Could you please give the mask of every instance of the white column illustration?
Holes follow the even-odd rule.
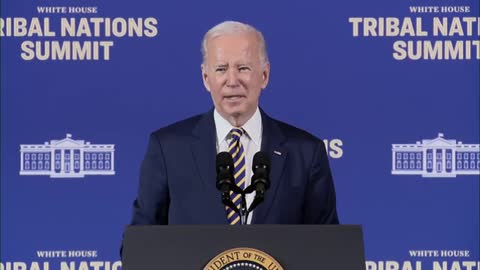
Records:
[[[436,150],[437,150],[436,148],[432,148],[432,173],[436,173]]]
[[[452,165],[451,172],[454,174],[456,174],[456,149],[454,148],[450,149],[452,150],[452,160],[451,158]]]
[[[114,171],[114,150],[112,150],[111,153],[111,157],[110,162],[111,160],[111,165],[110,170],[113,171]]]
[[[20,171],[23,171],[24,169],[24,165],[23,167],[24,163],[24,152],[21,151],[21,156],[20,154],[21,158]]]
[[[66,150],[70,152],[70,156],[69,154],[70,158],[69,162],[70,164],[70,169],[69,171],[72,175],[74,172],[74,149],[68,149],[70,150]]]
[[[393,150],[392,153],[392,170],[395,171],[396,169],[396,150]]]
[[[60,150],[61,154],[60,161],[61,163],[60,172],[62,175],[65,171],[64,164],[65,166],[64,161],[64,156],[65,150],[63,149]]]
[[[427,171],[427,149],[424,147],[422,147],[422,171],[424,175]]]
[[[50,170],[52,176],[55,172],[55,150],[52,148],[50,152],[50,167],[51,165]]]
[[[444,148],[445,149],[441,149],[442,153],[442,163],[441,161],[442,165],[442,173],[446,173],[446,149]]]
[[[80,167],[79,171],[82,175],[84,171],[84,149],[82,148],[79,149],[80,153]]]

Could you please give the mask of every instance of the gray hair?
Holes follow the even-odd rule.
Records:
[[[254,33],[259,43],[259,52],[262,64],[268,63],[268,56],[266,48],[266,43],[262,33],[252,26],[247,24],[235,21],[224,21],[211,28],[203,37],[201,51],[204,64],[206,59],[207,53],[207,42],[211,39],[224,35],[246,33]]]

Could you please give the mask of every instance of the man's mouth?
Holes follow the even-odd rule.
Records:
[[[225,99],[229,101],[235,101],[240,99],[244,97],[245,96],[239,95],[228,95],[230,96],[225,96]]]

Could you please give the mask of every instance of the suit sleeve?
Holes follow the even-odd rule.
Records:
[[[161,225],[168,224],[169,194],[166,167],[162,148],[160,143],[155,135],[151,134],[146,154],[141,166],[138,194],[136,199],[133,204],[133,216],[131,225]]]
[[[326,151],[323,141],[320,140],[316,146],[309,175],[309,181],[307,187],[305,201],[304,223],[309,224],[339,224],[336,207],[336,199],[333,181]]]

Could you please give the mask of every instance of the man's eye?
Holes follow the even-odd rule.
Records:
[[[250,71],[250,68],[246,66],[241,66],[243,67],[239,67],[239,71]]]
[[[216,68],[215,71],[218,72],[225,72],[226,70],[226,68],[222,68],[224,67],[220,68]]]

